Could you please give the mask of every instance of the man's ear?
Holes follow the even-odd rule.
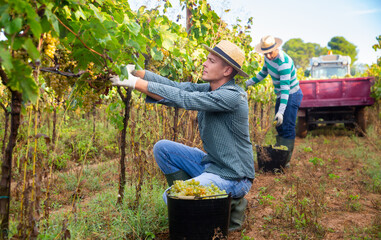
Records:
[[[231,75],[233,71],[233,67],[232,67],[229,65],[225,67],[224,74],[225,78],[226,76],[230,76]]]

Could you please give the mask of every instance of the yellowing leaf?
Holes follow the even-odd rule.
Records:
[[[167,50],[171,50],[174,46],[174,44],[177,39],[178,35],[174,33],[167,32],[166,34],[162,36],[162,44],[163,48],[165,48]]]

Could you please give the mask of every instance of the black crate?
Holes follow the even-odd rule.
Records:
[[[285,167],[290,151],[288,150],[275,149],[271,146],[260,146],[256,146],[257,155],[258,169],[263,171],[266,172],[282,172]]]
[[[175,240],[179,239],[194,240],[198,240],[223,239],[227,239],[230,216],[230,210],[231,196],[226,194],[225,197],[213,199],[183,199],[167,196],[167,201],[169,224],[170,239]]]

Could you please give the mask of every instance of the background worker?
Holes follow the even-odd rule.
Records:
[[[276,129],[278,133],[276,137],[276,146],[282,145],[287,146],[290,151],[287,161],[287,166],[289,166],[289,162],[293,151],[296,133],[295,130],[297,113],[303,97],[297,78],[296,71],[293,60],[284,52],[279,49],[279,48],[283,41],[279,38],[275,38],[272,36],[266,36],[261,39],[260,43],[255,46],[255,51],[264,54],[264,65],[260,72],[254,77],[246,81],[246,87],[253,85],[265,79],[268,74],[270,74],[274,86],[274,90],[277,97],[276,101],[275,112]]]
[[[113,85],[131,87],[145,94],[150,98],[161,104],[198,111],[198,125],[204,151],[175,142],[167,140],[160,140],[155,145],[153,151],[156,162],[165,175],[170,187],[174,180],[185,180],[193,178],[202,185],[214,184],[232,195],[231,216],[229,230],[234,230],[242,228],[247,201],[244,197],[250,190],[254,177],[254,167],[252,146],[249,134],[248,105],[246,92],[235,83],[234,76],[237,74],[248,77],[241,69],[245,57],[243,51],[234,44],[225,40],[223,40],[212,49],[205,45],[204,46],[209,52],[207,59],[203,64],[202,78],[206,83],[175,82],[146,70],[134,71],[134,66],[128,65],[129,79],[121,82],[118,76],[112,77]]]

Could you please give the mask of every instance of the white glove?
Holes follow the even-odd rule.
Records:
[[[139,78],[132,75],[131,71],[135,70],[135,65],[134,65],[128,64],[130,65],[125,66],[125,68],[127,71],[128,75],[128,79],[121,81],[120,82],[120,77],[117,75],[112,75],[110,79],[111,82],[112,80],[112,85],[115,86],[130,87],[134,89],[136,84],[136,82]]]
[[[274,121],[277,121],[276,125],[277,127],[281,125],[282,125],[283,121],[283,114],[278,112],[275,116],[274,119]]]
[[[129,76],[131,74],[132,76],[132,71],[135,70],[135,65],[131,64],[129,64],[126,66],[124,67],[127,69]]]

